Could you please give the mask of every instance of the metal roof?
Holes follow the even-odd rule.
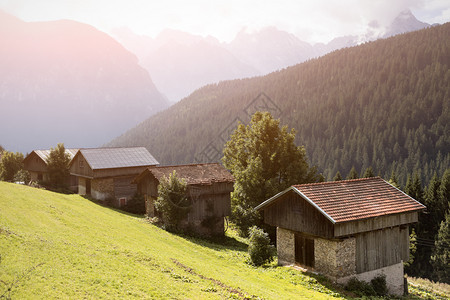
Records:
[[[45,162],[47,162],[47,159],[49,155],[51,150],[47,149],[48,150],[36,150],[32,151],[34,152]],[[70,158],[71,161],[79,149],[65,149],[65,153],[68,154],[69,154]]]
[[[122,168],[127,167],[150,166],[159,164],[157,160],[151,155],[145,147],[132,147],[128,148],[103,148],[81,149],[79,150],[89,165],[93,170],[97,169]]]
[[[230,172],[218,163],[208,163],[206,164],[192,164],[186,165],[164,166],[160,166],[150,167],[135,179],[135,181],[139,181],[145,174],[150,173],[159,181],[164,177],[169,177],[175,170],[178,177],[186,180],[187,184],[192,185],[209,185],[215,182],[234,182],[234,179]]]
[[[311,204],[333,223],[337,223],[358,220],[392,214],[410,212],[425,209],[426,207],[414,199],[379,177],[358,179],[298,185],[295,185],[269,199],[255,208],[262,209],[274,202],[278,200],[281,196],[289,191],[293,191]]]

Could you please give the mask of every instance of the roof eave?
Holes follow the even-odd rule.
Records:
[[[256,210],[260,210],[266,207],[277,200],[280,197],[290,191],[294,191],[296,193],[304,199],[320,212],[322,214],[331,222],[336,225],[336,221],[324,211],[316,204],[311,200],[295,187],[291,186],[285,190],[275,195],[269,199],[265,201],[256,207],[255,208]]]

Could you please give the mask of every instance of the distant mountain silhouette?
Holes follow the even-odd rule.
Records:
[[[258,31],[250,32],[244,29],[229,43],[221,43],[216,39],[210,36],[205,38],[176,30],[164,30],[154,39],[144,36],[137,35],[125,28],[115,30],[113,34],[122,44],[139,57],[141,65],[149,71],[157,87],[173,102],[186,97],[198,88],[209,83],[216,83],[223,80],[236,79],[267,74],[326,54],[338,49],[355,46],[362,43],[380,38],[384,38],[397,34],[421,29],[431,25],[418,21],[409,10],[402,12],[387,28],[382,28],[376,21],[370,22],[369,31],[361,36],[354,36],[350,35],[336,38],[326,44],[320,43],[313,45],[303,41],[294,35],[273,27],[264,28]]]
[[[111,37],[89,25],[67,20],[47,22],[26,22],[0,11],[0,106],[2,115],[0,119],[0,143],[7,149],[25,151],[53,146],[58,142],[64,142],[68,146],[76,147],[99,146],[158,111],[168,106],[168,101],[156,88],[146,70],[139,65],[136,57]]]

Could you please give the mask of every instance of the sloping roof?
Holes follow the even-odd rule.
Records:
[[[93,170],[97,169],[122,168],[127,167],[150,166],[159,164],[155,158],[151,155],[145,147],[131,147],[129,148],[102,148],[80,149],[79,151],[86,160],[86,161]]]
[[[298,185],[295,185],[278,194],[256,207],[256,209],[262,209],[279,199],[280,196],[291,190],[298,194],[315,207],[333,223],[338,223],[352,221],[392,214],[410,212],[425,209],[425,206],[379,177],[358,179]]]
[[[177,175],[177,176],[186,180],[187,184],[192,185],[209,185],[215,182],[234,182],[234,179],[230,172],[218,163],[210,163],[206,164],[194,164],[186,165],[164,166],[160,166],[150,167],[138,176],[135,180],[135,182],[140,180],[144,176],[150,172],[159,182],[164,176],[168,178],[175,170]]]
[[[37,155],[46,163],[51,150],[47,149],[48,150],[34,150],[29,154],[27,156],[24,160],[26,160],[33,152]],[[71,161],[79,149],[65,149],[65,153],[69,154],[70,158]]]
[[[45,162],[46,162],[51,150],[47,149],[48,150],[36,150],[32,151],[34,152]],[[71,161],[79,149],[65,149],[65,153],[69,154],[70,158]]]

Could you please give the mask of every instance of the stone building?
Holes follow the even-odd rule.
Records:
[[[224,234],[224,217],[230,215],[231,207],[230,193],[234,190],[233,186],[234,180],[232,176],[224,167],[217,163],[211,163],[209,164],[196,164],[186,165],[149,167],[138,176],[134,182],[138,184],[138,192],[145,197],[147,215],[152,216],[161,216],[154,207],[154,201],[158,196],[158,186],[163,177],[168,178],[175,171],[178,178],[184,179],[188,186],[188,195],[192,203],[192,207],[182,225],[197,234],[210,236]]]
[[[81,149],[77,152],[70,164],[70,174],[78,178],[78,194],[83,195],[88,195],[97,200],[103,201],[107,204],[116,207],[122,207],[135,195],[137,186],[132,182],[135,177],[147,168],[159,164],[153,156],[143,147],[132,147],[130,148],[103,148]]]
[[[24,164],[24,169],[28,171],[30,175],[32,181],[39,182],[45,182],[49,180],[48,173],[48,169],[47,160],[49,156],[51,150],[34,150],[26,156],[23,162]],[[77,184],[76,177],[70,176],[67,183],[72,190],[76,190]],[[76,153],[80,149],[65,149],[66,154],[68,154],[71,161]]]
[[[404,283],[403,262],[409,260],[409,225],[418,221],[418,213],[426,207],[379,177],[359,179],[299,185],[295,185],[278,194],[259,205],[255,208],[263,212],[264,222],[277,227],[277,248],[279,265],[299,265],[311,271],[320,273],[339,283],[345,283],[352,277],[367,281],[381,274],[386,275],[387,286],[390,294],[400,295],[404,293]]]

